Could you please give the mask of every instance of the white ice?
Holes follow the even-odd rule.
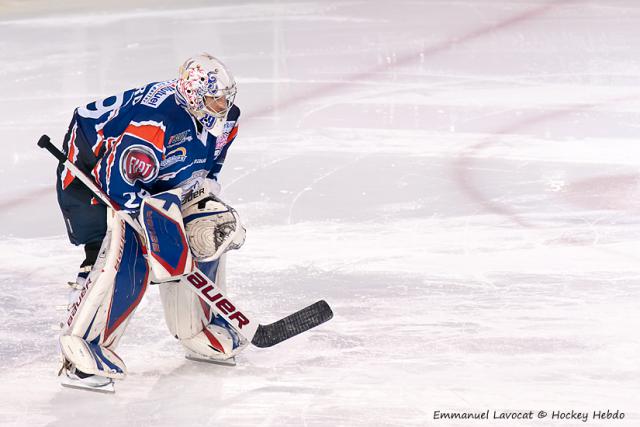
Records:
[[[571,426],[585,423],[559,420],[450,422],[434,420],[434,411],[624,411],[624,421],[589,421],[597,425],[640,426],[640,147],[640,58],[640,4],[634,0],[289,1],[229,2],[142,0],[103,2],[29,0],[0,2],[0,147],[0,425],[111,426],[241,425],[246,426],[391,426],[428,425]],[[74,107],[150,81],[172,78],[183,59],[205,50],[222,57],[237,75],[243,122],[222,174],[226,197],[239,210],[249,228],[246,246],[229,257],[229,293],[266,324],[323,297],[334,307],[335,318],[323,326],[267,350],[251,348],[240,355],[235,369],[188,362],[165,326],[156,288],[148,291],[118,350],[131,372],[113,397],[60,388],[55,326],[64,316],[54,308],[66,304],[66,281],[72,279],[83,255],[67,241],[53,190],[55,160],[34,145],[43,132],[59,145]]]

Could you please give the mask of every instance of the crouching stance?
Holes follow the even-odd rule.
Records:
[[[234,103],[236,83],[226,66],[211,55],[203,54],[189,59],[181,66],[177,79],[149,83],[76,109],[64,141],[63,150],[68,159],[103,191],[117,212],[107,208],[62,164],[57,171],[58,199],[71,243],[84,246],[86,256],[76,280],[60,345],[64,362],[62,370],[64,381],[74,386],[105,387],[126,375],[126,366],[115,350],[132,315],[151,283],[158,283],[168,329],[184,346],[191,357],[208,360],[224,360],[234,356],[245,344],[224,320],[215,316],[206,304],[188,290],[178,286],[175,277],[188,273],[195,265],[220,287],[224,288],[225,251],[242,245],[244,231],[234,210],[217,198],[219,191],[218,177],[230,146],[237,135],[240,110]],[[132,215],[145,231],[140,234],[124,221],[122,215]]]
[[[126,372],[125,364],[115,349],[149,284],[158,283],[168,329],[184,347],[190,359],[218,362],[228,361],[248,344],[224,319],[214,314],[209,306],[188,288],[180,285],[177,280],[197,267],[224,289],[224,254],[227,250],[239,248],[244,241],[245,231],[235,211],[203,188],[187,196],[188,202],[181,204],[181,189],[164,192],[143,200],[138,219],[144,232],[144,237],[139,236],[114,210],[109,210],[107,216],[107,232],[94,265],[81,287],[74,292],[76,298],[70,306],[65,328],[60,338],[60,347],[63,357],[63,385],[109,391],[113,390],[113,379],[124,379]]]

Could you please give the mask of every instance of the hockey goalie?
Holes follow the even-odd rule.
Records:
[[[239,248],[244,241],[244,229],[235,210],[220,199],[218,177],[228,151],[237,134],[240,110],[234,103],[236,83],[226,65],[210,55],[204,54],[189,59],[180,68],[177,79],[151,83],[76,109],[63,144],[63,151],[68,160],[91,179],[108,197],[114,209],[106,207],[78,180],[71,169],[61,164],[57,172],[57,195],[71,243],[84,246],[85,258],[72,288],[67,317],[60,339],[62,385],[112,392],[114,380],[125,378],[127,368],[117,351],[118,343],[143,295],[152,282],[157,282],[169,332],[178,339],[189,357],[201,360],[229,361],[247,345],[247,341],[195,294],[171,279],[188,272],[195,266],[220,287],[225,288],[225,251]],[[143,237],[123,220],[122,214],[132,217],[144,231]]]

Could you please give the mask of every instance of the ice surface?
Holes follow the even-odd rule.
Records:
[[[536,410],[623,410],[627,418],[612,425],[640,426],[640,246],[639,195],[640,61],[640,4],[632,0],[548,0],[231,2],[215,5],[203,0],[181,2],[140,0],[101,2],[0,1],[0,139],[2,146],[0,201],[0,425],[112,426],[241,425],[253,426],[581,425],[585,423],[547,420],[456,423],[433,420],[433,411]],[[267,350],[250,348],[238,357],[238,366],[232,368],[189,362],[165,328],[156,288],[148,291],[118,350],[131,372],[112,397],[61,388],[57,381],[56,325],[63,316],[55,307],[66,303],[66,286],[81,258],[81,251],[68,244],[53,192],[54,160],[34,144],[43,132],[59,144],[75,106],[148,82],[173,77],[180,62],[201,50],[223,57],[238,77],[240,89],[237,101],[244,112],[238,137],[223,170],[226,196],[245,219],[249,230],[245,248],[229,257],[229,289],[236,301],[268,323],[324,297],[333,306],[336,318],[321,327]]]

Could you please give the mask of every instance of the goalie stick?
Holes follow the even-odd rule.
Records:
[[[187,286],[211,307],[214,312],[225,318],[234,329],[254,345],[261,348],[270,347],[319,325],[333,318],[333,313],[326,301],[321,300],[273,323],[266,325],[259,324],[253,321],[245,315],[221,291],[213,281],[196,268],[192,272],[176,278],[182,286]],[[136,231],[144,242],[145,235],[140,225],[127,212],[122,212],[114,206],[108,195],[103,191],[83,172],[65,156],[63,152],[53,145],[48,135],[42,135],[37,143],[38,146],[47,150],[106,205],[112,209],[129,225]]]

